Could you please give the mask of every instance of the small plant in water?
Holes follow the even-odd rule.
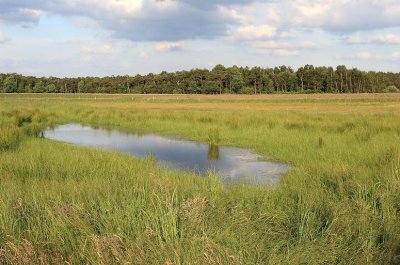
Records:
[[[213,144],[209,144],[208,151],[207,159],[210,161],[218,161],[220,156],[219,149],[218,145]]]
[[[218,145],[218,144],[220,140],[219,134],[219,130],[217,129],[213,129],[209,131],[208,137],[208,141],[209,145]]]
[[[208,141],[209,145],[208,152],[208,160],[213,161],[218,161],[219,159],[219,151],[218,144],[220,140],[219,135],[219,131],[216,127],[215,129],[210,130],[208,136]]]

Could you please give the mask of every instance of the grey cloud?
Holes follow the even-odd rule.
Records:
[[[52,1],[48,0],[18,0],[14,1],[6,0],[0,2],[0,20],[15,23],[36,23],[40,18],[40,14],[33,10],[42,10],[45,12],[66,16],[78,16],[90,18],[103,28],[110,31],[111,36],[134,41],[171,41],[201,38],[205,39],[214,38],[225,34],[229,25],[237,23],[233,18],[226,14],[222,14],[219,7],[235,4],[244,4],[253,2],[255,0],[236,0],[230,1],[224,0],[214,1],[210,0],[200,1],[191,1],[187,0],[175,1],[176,8],[167,9],[157,8],[157,5],[164,0],[148,1],[144,1],[140,13],[122,14],[108,10],[100,5],[92,6],[83,1],[76,5],[71,5],[65,0]]]
[[[205,12],[190,5],[180,5],[178,9],[167,12],[156,11],[153,6],[144,4],[142,12],[147,15],[144,17],[129,17],[123,22],[111,18],[100,22],[104,27],[108,27],[112,32],[113,35],[120,38],[124,38],[136,41],[146,40],[151,41],[169,41],[190,39],[199,38],[212,38],[224,34],[227,28],[227,24],[235,22],[228,17],[224,17],[215,9]]]
[[[38,6],[35,2],[23,1],[15,0],[17,1],[10,1],[4,0],[6,1],[0,1],[0,21],[12,23],[31,24],[37,23],[40,18],[40,12],[37,8]]]
[[[400,16],[396,15],[395,16],[387,13],[389,7],[382,3],[370,2],[372,3],[363,3],[351,2],[343,7],[339,9],[334,11],[335,16],[332,23],[325,23],[327,30],[343,32],[360,31],[400,26]]]
[[[221,12],[221,7],[228,7],[238,6],[245,7],[253,3],[270,4],[280,14],[287,18],[282,21],[273,22],[278,31],[284,29],[289,30],[301,27],[310,29],[321,28],[327,31],[347,34],[350,32],[400,26],[400,5],[394,1],[371,1],[363,0],[342,2],[338,3],[332,0],[320,0],[307,2],[303,0],[284,1],[268,0],[261,1],[249,0],[144,0],[140,12],[125,13],[107,9],[106,5],[97,4],[93,5],[94,1],[74,1],[75,5],[71,4],[71,0],[0,0],[0,21],[26,25],[37,23],[41,16],[41,12],[73,17],[84,17],[96,22],[100,27],[108,31],[113,38],[126,39],[134,41],[174,41],[192,39],[209,39],[226,36],[229,30],[242,23],[229,12]],[[328,4],[329,8],[320,14],[310,16],[307,7],[312,7],[316,4]],[[250,18],[257,17],[261,22],[263,17],[257,9],[252,11],[257,13],[242,14]],[[176,4],[174,8],[159,8],[159,4],[167,3],[172,1]],[[298,8],[300,6],[306,6],[305,11],[302,15]]]
[[[347,34],[351,32],[362,31],[369,31],[375,29],[391,28],[400,26],[400,17],[397,12],[400,12],[400,5],[398,1],[384,0],[380,1],[360,0],[356,1],[352,0],[340,2],[329,0],[310,1],[310,3],[305,3],[300,0],[285,6],[294,18],[292,21],[296,26],[304,26],[310,28],[321,28],[327,31],[342,34]],[[321,9],[319,13],[308,12],[310,9],[314,11],[318,9],[318,5]]]

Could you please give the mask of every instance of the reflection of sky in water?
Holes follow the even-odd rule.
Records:
[[[259,157],[248,150],[230,147],[220,147],[216,149],[210,150],[208,144],[194,142],[170,138],[149,134],[141,136],[133,134],[124,134],[116,130],[94,129],[93,128],[76,124],[69,124],[60,126],[53,130],[47,130],[44,134],[46,138],[57,140],[78,145],[98,147],[118,151],[140,157],[143,157],[151,153],[155,159],[184,170],[193,171],[200,174],[204,174],[210,170],[219,172],[225,182],[238,182],[258,184],[276,184],[279,180],[279,176],[290,168],[288,165],[263,161],[258,161]]]

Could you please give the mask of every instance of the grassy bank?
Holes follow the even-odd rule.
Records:
[[[400,257],[400,98],[362,95],[330,98],[325,96],[293,97],[289,95],[276,98],[250,97],[140,96],[68,95],[0,95],[0,263],[12,264],[39,263],[108,264],[112,263],[159,264],[399,264]],[[248,147],[269,158],[290,163],[294,168],[283,177],[278,187],[223,186],[216,176],[197,177],[189,173],[168,170],[157,165],[150,157],[142,160],[111,152],[80,148],[40,138],[40,129],[45,126],[66,122],[78,122],[95,125],[117,126],[129,131],[146,131],[178,136],[192,140],[207,141],[217,131],[221,144]]]

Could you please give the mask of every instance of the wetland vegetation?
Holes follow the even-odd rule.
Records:
[[[77,95],[15,95],[0,94],[0,264],[110,264],[114,263],[151,264],[399,264],[400,258],[400,95],[396,94],[265,96],[215,96]],[[44,128],[66,123],[76,123],[123,128],[128,132],[148,132],[198,141],[248,148],[273,160],[290,164],[294,167],[283,175],[279,184],[272,187],[236,184],[225,185],[213,173],[203,177],[159,165],[151,157],[137,158],[111,151],[74,146],[40,137]]]

